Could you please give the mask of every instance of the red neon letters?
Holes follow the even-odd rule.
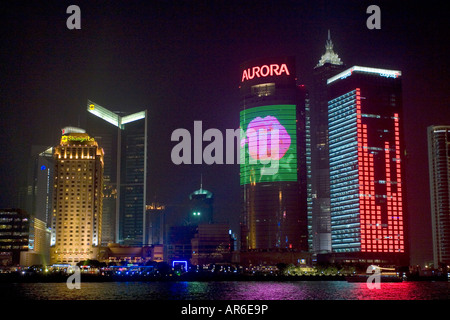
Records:
[[[290,75],[290,73],[288,69],[286,64],[280,64],[282,65],[275,64],[272,64],[268,65],[257,66],[243,70],[242,78],[241,82],[244,82],[246,80],[250,80],[256,77],[260,77],[275,76],[273,75],[279,76],[285,73],[286,75]]]

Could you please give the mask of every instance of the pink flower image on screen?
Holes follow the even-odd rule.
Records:
[[[246,137],[241,140],[241,147],[243,148],[247,142],[249,145],[249,153],[252,158],[257,160],[261,159],[266,161],[269,157],[272,160],[279,160],[285,155],[291,144],[291,138],[284,126],[283,127],[275,116],[266,116],[265,118],[257,117],[250,122],[247,128]],[[250,142],[250,139],[264,138],[261,133],[260,129],[265,129],[267,133],[267,152],[259,151],[258,149],[263,143],[259,141],[253,142],[255,141]],[[271,140],[271,136],[270,131],[278,130],[279,140],[278,153],[275,151],[272,155]],[[250,132],[254,133],[249,136]]]

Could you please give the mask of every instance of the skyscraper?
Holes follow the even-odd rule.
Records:
[[[53,147],[36,146],[32,146],[28,175],[27,198],[27,204],[26,211],[32,216],[44,222],[49,226],[51,225],[52,212],[53,172],[54,168],[53,161]]]
[[[53,215],[50,259],[51,263],[69,263],[73,264],[88,259],[97,259],[98,249],[101,243],[102,218],[103,162],[104,153],[96,141],[81,129],[75,128],[65,128],[59,145],[54,148],[54,164]]]
[[[117,195],[116,180],[116,137],[117,132],[112,132],[106,123],[102,119],[98,118],[90,117],[86,124],[87,130],[90,134],[104,150],[104,164],[103,187],[102,238],[102,245],[106,246],[111,243],[114,243],[116,238],[116,199]]]
[[[440,126],[432,126],[428,127],[428,146],[429,172],[431,203],[432,225],[434,267],[438,268],[441,264],[450,265],[450,125],[442,125]]]
[[[213,223],[213,207],[214,197],[213,193],[203,188],[202,184],[201,182],[200,189],[196,190],[189,195],[190,205],[189,222],[194,225],[198,225],[202,223]]]
[[[305,107],[307,94],[305,88],[296,84],[295,57],[275,57],[248,61],[241,66],[241,79],[240,88],[241,100],[240,127],[242,131],[240,159],[240,181],[242,196],[241,251],[307,250],[306,168],[305,117]]]
[[[19,265],[21,252],[27,251],[29,243],[29,224],[30,226],[29,215],[24,210],[13,208],[7,209],[0,209],[0,265]]]
[[[147,214],[146,222],[147,226],[146,227],[146,234],[147,238],[145,241],[146,244],[151,245],[163,245],[165,241],[165,217],[166,213],[165,206],[157,202],[154,202],[146,206],[146,216]]]
[[[308,212],[309,248],[311,252],[318,253],[322,253],[331,252],[331,227],[330,204],[329,167],[328,124],[328,106],[327,79],[344,70],[345,66],[337,54],[333,49],[333,43],[330,36],[330,31],[328,31],[328,39],[325,46],[325,52],[314,69],[310,108],[310,143],[307,147],[310,154],[310,165],[308,165],[308,175],[310,183],[308,183]]]
[[[403,161],[404,148],[401,129],[402,118],[401,71],[354,66],[327,80],[329,96],[328,108],[329,136],[330,192],[332,251],[339,257],[369,261],[374,260],[408,265],[406,233]]]
[[[50,228],[47,228],[47,224],[35,217],[31,216],[29,219],[29,238],[28,251],[21,252],[20,257],[20,264],[25,266],[40,265],[48,265],[49,261],[49,248],[50,242],[51,232]]]
[[[109,188],[112,189],[116,186],[115,190],[111,190],[111,195],[115,198],[115,219],[109,219],[115,222],[115,242],[120,244],[141,246],[145,244],[146,234],[146,213],[146,192],[147,170],[147,112],[146,110],[127,115],[122,112],[113,112],[89,100],[87,106],[88,112],[116,127],[117,127],[117,146],[111,149],[116,149],[116,171],[115,175],[111,172],[111,176]],[[115,183],[112,181],[115,176]],[[137,121],[142,119],[145,121]],[[113,162],[111,157],[110,161]]]

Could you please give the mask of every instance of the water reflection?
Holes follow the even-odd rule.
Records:
[[[419,282],[381,283],[381,289],[368,289],[366,283],[348,283],[344,281],[307,281],[285,282],[258,282],[244,281],[240,282],[225,281],[221,282],[117,282],[95,283],[81,283],[81,289],[69,290],[65,283],[32,283],[0,284],[0,295],[2,299],[27,299],[66,300],[423,300],[450,299],[450,284],[446,282]]]

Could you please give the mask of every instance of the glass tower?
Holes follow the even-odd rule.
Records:
[[[330,200],[332,251],[342,257],[384,261],[399,264],[408,264],[405,223],[403,157],[403,143],[401,129],[402,112],[401,71],[354,66],[334,76],[327,80],[329,94],[328,113],[330,181]]]
[[[113,199],[115,200],[115,217],[110,217],[108,221],[111,223],[115,222],[114,231],[115,236],[114,238],[116,243],[134,246],[141,246],[146,244],[146,213],[147,153],[147,110],[125,115],[123,112],[113,112],[89,100],[87,106],[87,111],[92,114],[117,128],[117,133],[115,137],[117,141],[117,146],[111,146],[111,150],[116,150],[116,159],[108,158],[111,162],[106,165],[111,168],[113,162],[116,166],[116,173],[110,172],[111,177],[115,176],[115,183],[109,178],[109,184],[105,184],[109,197],[107,204]],[[112,130],[109,134],[99,133],[107,137],[112,137]],[[113,208],[112,203],[108,208]],[[115,138],[106,138],[109,140]]]
[[[53,172],[54,168],[53,159],[53,147],[36,146],[32,146],[28,177],[27,204],[26,211],[30,213],[30,216],[33,216],[45,222],[49,226],[51,225],[52,213]]]
[[[438,268],[443,264],[450,265],[450,125],[442,125],[440,126],[432,126],[428,127],[428,145],[429,173],[431,200],[432,225],[433,245],[434,268]]]

